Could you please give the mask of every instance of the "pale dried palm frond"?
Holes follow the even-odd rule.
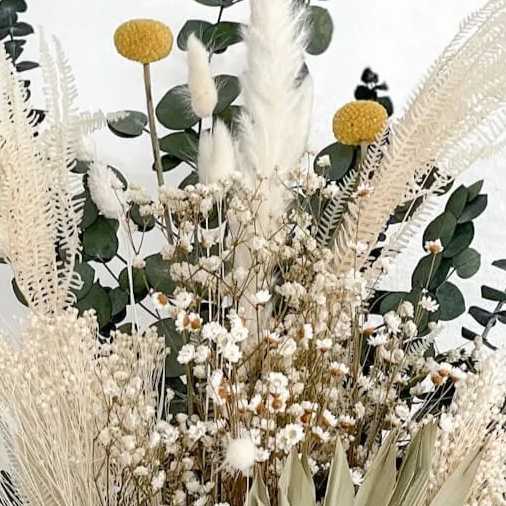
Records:
[[[404,115],[391,123],[387,147],[381,147],[381,141],[364,160],[361,177],[375,188],[369,198],[352,201],[339,232],[336,256],[341,271],[347,271],[356,261],[351,245],[355,242],[367,243],[372,250],[378,236],[396,207],[427,192],[422,185],[437,165],[434,183],[428,192],[434,193],[481,157],[489,155],[503,140],[506,124],[506,6],[505,0],[493,0],[466,20],[457,35],[436,62],[412,98]],[[380,149],[381,156],[375,156]]]

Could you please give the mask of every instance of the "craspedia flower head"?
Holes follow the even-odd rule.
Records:
[[[343,144],[350,145],[358,145],[362,143],[372,143],[385,126],[388,116],[386,109],[380,104],[374,101],[364,100],[358,100],[347,104],[337,111],[333,120],[333,131],[337,140]]]
[[[134,19],[121,24],[116,30],[114,36],[114,41],[117,51],[126,58],[144,64],[148,64],[162,59],[168,56],[172,50],[173,42],[173,36],[170,28],[163,23],[152,19]]]

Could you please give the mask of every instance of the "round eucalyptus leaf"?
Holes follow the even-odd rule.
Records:
[[[28,303],[27,303],[26,299],[21,291],[18,284],[17,283],[15,278],[12,278],[11,284],[12,286],[13,291],[18,301],[23,305],[28,307]]]
[[[117,287],[108,291],[108,295],[111,301],[111,306],[112,310],[111,312],[112,318],[116,318],[119,315],[123,314],[129,302],[129,295],[124,290],[119,287]]]
[[[203,35],[206,29],[213,25],[207,21],[202,20],[190,19],[183,26],[178,35],[177,40],[177,44],[178,48],[184,51],[186,50],[187,41],[189,37],[193,32],[201,41],[203,39]]]
[[[190,93],[187,85],[178,85],[167,92],[157,105],[156,110],[156,116],[160,123],[167,128],[173,130],[184,130],[190,128],[196,124],[200,119],[193,111],[190,101]]]
[[[448,245],[443,252],[443,257],[450,258],[460,254],[469,247],[472,242],[474,238],[475,232],[474,224],[472,222],[468,222],[463,224],[457,225],[455,232],[452,239]]]
[[[2,38],[3,38],[5,30],[9,35],[11,27],[18,21],[18,14],[11,10],[0,8],[0,30],[2,30]]]
[[[222,74],[215,77],[215,84],[218,91],[218,101],[214,111],[214,115],[219,115],[236,100],[240,93],[240,85],[238,77],[231,75]]]
[[[429,290],[433,291],[434,290],[443,283],[445,282],[448,275],[452,266],[451,259],[443,257],[438,268],[433,276],[429,286]]]
[[[80,314],[87,310],[94,309],[96,313],[100,328],[102,328],[109,324],[112,313],[112,303],[105,289],[98,283],[94,283],[87,295],[77,302],[76,306]]]
[[[459,218],[457,223],[465,223],[474,220],[484,212],[488,204],[488,195],[479,195],[466,205],[466,206]]]
[[[23,47],[27,40],[17,39],[9,40],[3,44],[6,52],[11,58],[14,63],[23,52]]]
[[[122,333],[129,335],[132,335],[134,330],[133,324],[131,323],[126,323],[122,325],[117,329],[117,330]],[[138,330],[138,326],[137,326],[135,330]]]
[[[107,123],[110,130],[116,135],[123,138],[134,138],[143,134],[145,128],[148,123],[148,118],[144,113],[137,111],[119,111],[121,112],[115,113],[116,117],[107,120]]]
[[[99,216],[94,223],[84,230],[83,237],[83,252],[89,257],[100,262],[109,262],[117,253],[119,244],[116,234],[115,225],[112,220]]]
[[[393,292],[385,296],[380,303],[379,314],[385,314],[391,311],[397,310],[401,303],[407,298],[408,294],[407,292]]]
[[[24,37],[34,33],[34,31],[33,27],[29,24],[25,22],[16,22],[16,23],[12,25],[11,29],[12,31],[12,35],[16,37]],[[38,63],[34,65],[38,66]],[[2,8],[1,4],[0,8]]]
[[[242,107],[237,105],[230,105],[225,109],[218,114],[218,117],[226,124],[228,128],[232,131],[236,128],[237,124],[242,112]]]
[[[163,172],[167,172],[172,170],[178,167],[182,162],[183,161],[178,158],[174,157],[171,155],[163,155],[161,159],[162,159],[162,168]],[[153,164],[152,169],[156,171],[156,166],[157,165]]]
[[[179,189],[184,189],[188,186],[192,185],[196,185],[199,181],[199,179],[198,175],[196,171],[192,171],[189,175],[185,177],[181,183],[179,185]]]
[[[421,289],[429,287],[441,263],[442,259],[442,255],[427,255],[420,260],[412,275],[412,287],[415,288],[421,288]]]
[[[133,286],[134,298],[137,303],[141,301],[149,294],[149,289],[146,278],[145,269],[139,269],[133,268]],[[126,267],[119,273],[119,287],[123,290],[128,294],[130,293],[129,282],[128,268]]]
[[[327,9],[319,6],[309,6],[309,15],[311,31],[310,34],[310,40],[307,48],[307,52],[312,55],[319,55],[326,51],[330,44],[332,39],[334,28],[332,18]]]
[[[116,176],[119,180],[121,182],[123,191],[126,191],[128,188],[128,182],[125,177],[119,170],[114,167],[110,166],[107,167],[116,175]]]
[[[439,319],[443,321],[449,321],[456,318],[465,312],[465,301],[460,289],[450,282],[444,282],[436,291],[436,297],[440,307]]]
[[[170,352],[166,359],[166,376],[170,378],[181,376],[185,374],[185,367],[177,361],[178,354],[184,344],[183,337],[176,330],[174,321],[171,319],[162,319],[153,326],[157,331],[159,336],[165,338],[165,345],[169,348]]]
[[[130,217],[134,223],[138,226],[141,231],[148,231],[152,230],[155,226],[155,220],[152,215],[144,216],[140,215],[140,210],[138,204],[132,204],[130,211]]]
[[[331,165],[329,169],[329,178],[333,181],[338,181],[343,178],[350,169],[352,167],[355,155],[355,147],[346,145],[336,142],[323,149],[315,158],[314,167],[315,172],[321,174],[323,169],[318,166],[318,160],[325,155],[329,155]]]
[[[434,219],[428,226],[423,235],[423,241],[422,245],[424,248],[426,241],[435,241],[439,238],[445,248],[452,239],[457,223],[457,218],[451,213],[446,211]]]
[[[31,70],[39,67],[39,64],[35,62],[29,61],[23,61],[16,64],[16,71],[19,73]]]
[[[83,211],[81,224],[81,228],[85,229],[91,226],[97,219],[99,215],[98,209],[92,200],[89,191],[86,189],[85,191],[75,196],[73,200],[79,200],[84,199],[83,207]]]
[[[198,146],[199,138],[197,133],[192,130],[185,130],[187,131],[172,133],[160,139],[160,149],[173,157],[186,162],[190,162],[194,164],[197,162]]]
[[[80,277],[82,282],[82,286],[80,290],[74,292],[78,301],[83,298],[89,293],[94,283],[95,277],[95,271],[87,262],[81,262],[83,263],[76,264],[74,270],[78,273]]]
[[[77,160],[74,166],[71,170],[72,173],[79,174],[86,174],[89,170],[92,163],[93,162],[83,161]]]
[[[445,211],[450,212],[458,219],[462,213],[467,203],[468,197],[468,189],[462,185],[454,191],[450,197],[445,207]]]
[[[464,251],[458,255],[452,258],[452,264],[455,269],[458,276],[464,279],[467,279],[475,275],[478,271],[481,265],[481,255],[475,249],[469,248]]]
[[[149,285],[154,291],[163,293],[168,296],[172,295],[175,285],[170,275],[170,263],[162,258],[161,254],[154,254],[145,259],[146,264],[145,268],[146,278]]]
[[[223,50],[242,41],[242,33],[243,25],[236,22],[223,21],[212,25],[205,30],[202,36],[202,41],[210,52],[215,52]]]

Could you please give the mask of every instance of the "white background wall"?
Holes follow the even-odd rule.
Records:
[[[388,81],[398,112],[414,87],[457,30],[459,22],[466,14],[482,5],[485,0],[425,0],[419,3],[412,0],[330,0],[324,3],[331,11],[335,24],[335,36],[330,50],[322,56],[309,58],[308,64],[316,82],[316,96],[310,146],[317,150],[332,142],[331,121],[334,112],[345,102],[350,100],[363,68],[369,65]],[[215,20],[217,10],[199,4],[193,0],[28,0],[29,8],[26,19],[34,25],[43,27],[46,35],[58,37],[66,50],[76,78],[79,90],[79,107],[86,110],[102,109],[106,112],[124,109],[144,110],[141,70],[139,66],[118,56],[112,44],[112,34],[119,23],[134,17],[151,17],[159,19],[170,25],[176,35],[187,18]],[[480,303],[479,286],[484,283],[506,288],[506,275],[489,266],[494,259],[506,257],[503,231],[506,218],[504,160],[496,160],[474,168],[463,177],[464,183],[485,177],[485,190],[489,195],[489,208],[479,220],[474,245],[482,254],[483,266],[479,274],[469,282],[458,282],[465,292],[468,303]],[[110,163],[116,166],[132,179],[152,186],[154,179],[151,167],[149,141],[147,137],[130,141],[118,139],[105,130],[97,136],[99,152]],[[184,54],[176,48],[170,58],[154,66],[155,96],[159,99],[166,90],[185,81]],[[421,240],[417,240],[400,259],[391,284],[398,289],[408,288],[413,267],[422,255]],[[243,47],[237,46],[212,60],[214,72],[240,72],[243,64]],[[7,287],[3,289],[0,317],[4,326],[17,327],[14,317],[24,312]],[[458,325],[448,324],[444,337],[446,345],[460,343],[460,324],[474,325],[467,315]],[[225,20],[247,21],[247,1],[226,10]],[[31,73],[36,105],[41,105],[36,70]],[[10,279],[7,266],[0,266],[0,286],[6,286]],[[36,37],[32,36],[27,55],[37,59]],[[500,339],[502,330],[496,329]]]

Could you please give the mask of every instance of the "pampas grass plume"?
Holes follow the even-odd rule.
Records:
[[[191,98],[191,104],[195,114],[201,118],[211,117],[218,101],[218,93],[211,72],[208,53],[202,42],[193,34],[188,37],[187,45],[188,85]]]
[[[106,164],[94,162],[89,169],[88,187],[93,201],[102,215],[110,219],[118,219],[123,216],[124,212],[125,197],[122,183],[110,168]]]

